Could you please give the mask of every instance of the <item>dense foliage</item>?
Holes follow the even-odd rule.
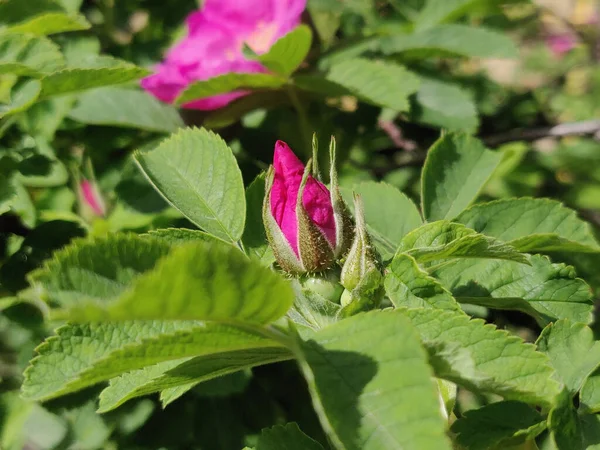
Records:
[[[246,20],[219,40],[241,36],[239,54],[183,51],[179,41],[201,46],[214,37],[200,15],[184,22],[200,5],[192,0],[0,0],[0,449],[345,449],[466,450],[509,449],[572,450],[600,448],[600,351],[593,305],[600,288],[600,144],[597,140],[600,90],[598,13],[592,1],[460,0],[309,0],[291,0],[278,29]]]

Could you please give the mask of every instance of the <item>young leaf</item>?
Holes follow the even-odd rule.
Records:
[[[85,301],[100,302],[115,298],[128,288],[135,278],[154,267],[157,261],[168,253],[171,247],[165,242],[130,234],[110,234],[104,237],[80,239],[54,254],[53,258],[46,263],[43,268],[32,273],[29,278],[32,285],[38,294],[50,301],[65,307]]]
[[[579,395],[580,407],[581,410],[588,413],[596,413],[600,412],[600,371],[597,370],[589,376],[585,381]]]
[[[452,425],[451,431],[457,434],[457,443],[470,450],[486,450],[494,448],[503,448],[533,439],[546,428],[546,421],[535,409],[523,403],[515,401],[502,401],[469,411]]]
[[[403,237],[409,232],[422,225],[422,220],[416,206],[407,196],[397,189],[387,183],[366,182],[353,186],[352,190],[342,189],[343,195],[348,205],[353,205],[352,191],[362,196],[365,209],[365,216],[368,230],[384,258],[391,257],[396,251]]]
[[[40,94],[41,90],[41,84],[39,80],[34,79],[30,79],[16,85],[11,92],[11,101],[7,104],[0,104],[0,118],[1,118],[24,111],[32,105],[36,101]]]
[[[418,307],[444,309],[460,311],[459,305],[449,292],[433,278],[420,268],[414,258],[406,254],[398,253],[387,268],[385,279],[385,286],[386,292],[392,303],[397,307]]]
[[[398,248],[398,253],[407,253],[421,263],[450,258],[479,258],[502,259],[528,264],[527,256],[516,251],[512,246],[483,235],[461,225],[445,221],[436,221],[422,226],[408,233],[402,240]]]
[[[589,323],[592,319],[592,308],[590,288],[584,281],[576,277],[575,271],[572,267],[561,264],[552,264],[546,256],[534,255],[529,258],[530,265],[520,264],[511,261],[489,260],[459,260],[434,269],[432,274],[448,288],[459,302],[480,305],[498,309],[513,309],[522,311],[533,316],[541,326],[558,319],[565,318],[578,322]]]
[[[267,429],[263,429],[254,449],[255,450],[324,450],[321,445],[306,435],[301,431],[296,423],[289,423],[284,425],[278,425]]]
[[[476,3],[482,2],[482,0],[427,0],[424,7],[420,12],[415,21],[415,29],[418,31],[430,28],[435,25],[458,18],[466,12]]]
[[[600,364],[600,342],[595,340],[591,329],[582,323],[574,323],[567,319],[563,319],[547,325],[542,332],[537,341],[538,348],[549,356],[552,365],[556,371],[556,379],[563,383],[567,390],[573,395],[580,390],[585,380]]]
[[[312,33],[309,27],[305,25],[300,25],[275,42],[268,52],[258,57],[258,59],[262,64],[270,70],[276,73],[284,76],[288,76],[296,70],[304,60],[310,49],[312,41]]]
[[[186,320],[206,320],[269,323],[283,316],[293,303],[293,292],[288,282],[278,274],[249,259],[236,249],[224,244],[199,241],[174,248],[169,255],[161,260],[154,269],[138,279],[133,285],[116,300],[103,303],[81,300],[69,308],[57,313],[74,321],[100,321],[161,319]]]
[[[535,346],[525,343],[521,339],[479,319],[472,319],[460,312],[418,308],[405,310],[401,309],[396,310],[407,317],[420,334],[422,340],[434,357],[442,359],[437,365],[444,369],[443,373],[436,371],[437,376],[467,387],[472,390],[495,393],[509,399],[548,406],[553,404],[556,396],[559,392],[559,384],[551,378],[553,371],[546,356],[542,353],[535,351]],[[456,349],[467,353],[456,359]],[[445,366],[439,365],[446,358],[448,354],[451,358]],[[448,353],[446,347],[454,350]]]
[[[219,352],[196,357],[163,362],[142,369],[131,371],[111,380],[109,386],[100,393],[100,400],[98,412],[103,413],[113,409],[133,398],[175,388],[190,388],[204,381],[252,367],[291,359],[293,354],[287,349],[265,340],[264,346],[251,347],[252,343],[248,341],[248,347],[241,350],[229,350],[225,347]],[[201,353],[200,348],[196,353]]]
[[[65,63],[64,58],[60,51],[59,47],[51,41],[45,38],[26,35],[14,34],[0,35],[0,73],[13,73],[19,75],[40,76],[43,74],[55,71],[63,67]]]
[[[310,340],[299,342],[299,357],[302,370],[308,382],[310,392],[321,423],[335,446],[349,450],[396,449],[410,448],[443,450],[452,448],[444,433],[444,426],[431,370],[427,364],[427,356],[414,329],[405,317],[395,311],[376,311],[356,315],[334,324],[310,336]]]
[[[567,390],[563,390],[558,399],[557,406],[550,411],[548,419],[548,423],[552,438],[556,446],[557,450],[587,450],[590,448],[585,445],[581,420],[574,407],[571,394]]]
[[[491,202],[474,205],[459,215],[455,220],[481,233],[509,242],[520,251],[529,252],[562,251],[591,252],[600,252],[600,248],[593,235],[590,225],[577,217],[576,212],[564,206],[559,202],[551,199],[516,198],[514,199],[503,199]]]
[[[166,133],[175,132],[178,128],[182,128],[184,124],[176,109],[157,100],[146,92],[116,87],[106,87],[88,91],[78,97],[78,102],[74,109],[70,111],[69,118],[85,124],[126,127]]]
[[[61,12],[50,12],[33,17],[14,25],[9,26],[4,30],[13,33],[25,33],[35,35],[48,35],[65,32],[86,30],[90,28],[91,24],[86,20],[84,16],[77,14],[72,15]]]
[[[327,76],[328,80],[344,87],[360,99],[378,106],[386,107],[398,111],[405,111],[409,109],[408,96],[416,92],[419,86],[419,80],[417,76],[408,71],[404,67],[388,62],[376,61],[360,58],[353,58],[337,63],[332,66]]]
[[[518,50],[514,42],[504,34],[483,28],[457,24],[440,25],[410,34],[395,34],[380,39],[379,44],[382,51],[386,54],[392,54],[408,52],[412,56],[427,56],[438,55],[445,56],[449,54],[478,58],[514,58],[518,56]]]
[[[188,86],[177,98],[175,104],[180,105],[199,99],[233,91],[241,90],[275,89],[283,86],[286,82],[286,78],[266,73],[230,73],[209,79],[195,82]]]
[[[449,133],[442,136],[429,150],[422,173],[421,190],[422,209],[425,219],[429,221],[454,218],[474,200],[485,183],[502,159],[501,153],[491,151],[486,149],[480,141],[475,138],[462,134]]]
[[[165,141],[155,149],[147,152],[135,152],[134,157],[140,168],[159,193],[177,209],[200,228],[228,242],[236,242],[243,234],[246,209],[242,176],[232,152],[221,138],[210,131],[195,128],[182,130]]]

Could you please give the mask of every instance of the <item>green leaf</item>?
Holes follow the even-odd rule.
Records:
[[[41,91],[41,84],[39,80],[34,79],[30,79],[17,84],[11,91],[11,102],[7,104],[0,104],[0,118],[26,110],[29,107],[34,103],[39,96]]]
[[[596,413],[600,412],[600,371],[597,370],[587,378],[584,383],[579,395],[580,407],[581,410],[588,413]]]
[[[106,86],[121,84],[139,79],[149,73],[147,70],[126,62],[104,57],[93,63],[86,63],[86,67],[69,67],[45,76],[42,80],[42,96],[44,98]]]
[[[580,390],[585,380],[600,364],[600,342],[595,341],[592,330],[582,323],[574,323],[569,320],[563,319],[547,325],[539,336],[537,343],[539,350],[545,352],[549,357],[552,365],[556,371],[556,379],[564,384],[567,390],[573,395]]]
[[[258,109],[269,110],[286,105],[290,103],[289,95],[281,91],[272,91],[268,92],[255,92],[240,98],[225,106],[217,110],[209,112],[203,123],[206,128],[215,129],[226,127],[236,122],[248,113]]]
[[[60,4],[53,0],[28,0],[26,3],[19,0],[4,0],[0,5],[0,23],[5,24],[14,24],[31,17],[50,12],[63,12],[63,9]]]
[[[0,215],[10,211],[13,202],[17,194],[16,188],[14,186],[12,177],[7,176],[1,173],[0,174]]]
[[[163,229],[151,230],[147,233],[140,236],[146,236],[164,241],[174,246],[187,244],[191,242],[201,241],[210,242],[217,242],[223,244],[223,242],[214,236],[198,230],[187,229],[183,228],[169,228]]]
[[[262,208],[265,195],[265,175],[260,173],[246,189],[246,216],[245,227],[242,239],[244,246],[251,256],[262,262],[266,266],[271,265],[275,260],[273,252],[267,240],[262,217]]]
[[[532,315],[542,327],[552,321],[563,318],[588,324],[592,319],[592,308],[590,288],[584,281],[576,277],[575,271],[572,267],[561,264],[552,264],[546,256],[534,255],[529,258],[530,265],[519,264],[511,261],[489,260],[462,260],[453,262],[434,270],[432,275],[439,279],[452,293],[459,302],[479,305],[499,309],[514,309]]]
[[[296,423],[289,423],[284,425],[278,425],[267,429],[263,429],[254,449],[256,450],[324,450],[321,445],[306,435],[301,431]]]
[[[288,317],[296,324],[316,330],[326,327],[336,322],[341,309],[340,305],[319,295],[315,290],[313,285],[308,288],[304,289],[298,281],[292,281],[292,286],[295,293],[295,298],[293,306],[288,312]]]
[[[103,390],[100,396],[99,412],[103,413],[111,410],[133,398],[177,387],[192,387],[204,381],[252,367],[291,359],[292,355],[289,350],[263,337],[262,341],[246,331],[248,337],[244,337],[243,333],[236,331],[240,336],[231,335],[229,341],[225,341],[215,351],[210,349],[210,341],[214,337],[210,334],[195,343],[197,349],[193,348],[191,343],[186,344],[187,348],[185,352],[180,351],[181,344],[173,341],[168,345],[179,354],[195,355],[207,354],[182,360],[178,359],[164,362],[127,373],[111,380],[109,386]],[[120,354],[114,353],[114,359],[124,356],[122,351]],[[104,365],[110,363],[107,358]],[[235,350],[236,346],[243,349]]]
[[[196,100],[221,94],[239,90],[275,89],[283,86],[286,82],[286,78],[266,73],[230,73],[201,81],[197,81],[188,86],[178,97],[175,102],[178,106]]]
[[[74,321],[100,321],[160,319],[233,321],[259,323],[269,323],[283,316],[293,303],[293,292],[288,281],[276,273],[249,259],[236,249],[224,244],[200,241],[174,248],[169,255],[161,260],[154,269],[141,277],[115,301],[102,303],[81,299],[69,309],[56,314]]]
[[[127,289],[134,280],[143,273],[153,268],[157,261],[168,253],[171,248],[168,243],[131,234],[108,234],[108,236],[76,240],[68,246],[54,254],[53,258],[46,263],[43,268],[31,273],[29,280],[37,293],[52,302],[64,306],[75,305],[86,300],[100,302],[115,298]]]
[[[418,31],[426,29],[438,24],[456,19],[465,13],[474,5],[482,1],[483,0],[427,0],[425,6],[420,12],[415,21],[415,29]]]
[[[367,227],[379,250],[384,258],[393,256],[403,237],[409,232],[420,226],[423,222],[418,210],[412,201],[403,193],[389,184],[372,182],[365,182],[354,186],[352,190],[342,189],[343,196],[348,205],[353,205],[352,192],[360,194],[364,204]]]
[[[457,434],[457,443],[470,450],[486,450],[494,448],[505,448],[511,445],[515,445],[534,438],[546,428],[546,421],[535,409],[523,403],[515,401],[502,401],[471,410],[466,412],[464,416],[455,422],[451,427],[451,431]]]
[[[53,42],[45,38],[27,35],[11,34],[0,35],[0,73],[13,73],[19,75],[40,76],[41,74],[53,72],[63,67],[65,63],[64,58],[59,49]]]
[[[334,64],[327,75],[328,80],[342,86],[362,100],[378,106],[386,107],[398,111],[405,111],[409,109],[408,97],[417,91],[419,86],[419,78],[401,66],[390,62],[374,61],[362,58],[353,58]]]
[[[481,233],[498,238],[507,242],[523,252],[569,251],[580,252],[599,252],[600,248],[593,235],[590,225],[577,217],[577,212],[563,206],[560,202],[550,199],[517,198],[513,199],[505,199],[474,205],[459,215],[455,220]]]
[[[433,278],[420,268],[414,258],[406,254],[398,253],[393,259],[387,268],[385,278],[385,286],[386,292],[392,303],[397,307],[418,307],[444,309],[460,311],[459,305],[449,292]]]
[[[356,315],[334,324],[310,336],[310,340],[299,343],[299,355],[301,368],[307,380],[314,405],[323,427],[336,448],[369,450],[374,449],[451,449],[450,444],[444,433],[444,425],[439,403],[437,388],[433,381],[431,370],[427,364],[427,356],[414,329],[405,317],[394,311],[375,311]]]
[[[428,77],[421,77],[421,83],[415,98],[415,103],[411,109],[411,116],[415,121],[453,131],[475,132],[479,125],[479,121],[476,106],[471,94],[458,85]]]
[[[5,30],[11,33],[26,33],[34,35],[48,35],[65,32],[86,30],[90,28],[91,24],[81,15],[71,15],[60,12],[48,13],[30,18],[20,23],[8,27]]]
[[[466,387],[471,390],[496,393],[507,399],[519,400],[524,402],[548,406],[553,404],[554,399],[559,392],[559,384],[550,377],[554,373],[545,354],[535,351],[535,345],[526,343],[521,339],[479,319],[472,319],[460,312],[418,308],[398,311],[407,317],[420,334],[425,345],[435,354],[447,347],[454,350],[448,354],[452,357],[449,367],[453,370],[442,373],[435,372],[437,376]],[[455,358],[457,349],[466,352],[461,362]],[[446,357],[441,353],[440,358]]]
[[[244,228],[246,209],[242,176],[232,152],[221,138],[213,133],[204,129],[184,129],[163,142],[154,150],[147,152],[135,152],[134,157],[140,168],[155,188],[160,193],[177,209],[195,224],[206,231],[226,241],[235,242],[241,238]]]
[[[79,122],[87,124],[133,128],[166,133],[173,132],[185,126],[176,109],[157,100],[146,92],[136,90],[114,87],[106,87],[92,90],[79,96],[77,105],[69,114],[70,118]]]
[[[558,398],[557,406],[550,411],[548,421],[550,431],[557,450],[587,450],[588,447],[584,444],[584,439],[582,425],[580,418],[574,408],[571,394],[565,389]]]
[[[305,59],[310,49],[312,41],[312,33],[310,29],[307,25],[300,25],[276,41],[269,51],[258,58],[261,63],[270,70],[276,73],[284,76],[288,76],[294,72]]]
[[[462,134],[449,133],[442,136],[429,150],[422,173],[421,191],[423,216],[429,221],[454,218],[474,200],[483,186],[503,158],[501,154],[487,150],[480,141],[475,138]]]
[[[126,322],[119,324],[94,324],[68,325],[58,328],[55,336],[50,337],[36,349],[37,356],[30,361],[30,365],[25,372],[22,388],[22,395],[28,399],[42,399],[49,398],[79,389],[79,386],[69,390],[69,384],[78,385],[80,374],[114,351],[129,345],[142,343],[144,339],[149,339],[165,334],[169,334],[192,327],[193,323],[187,322],[148,321],[144,322]]]
[[[407,253],[421,263],[429,262],[435,260],[451,258],[479,258],[502,259],[528,264],[527,256],[519,253],[511,246],[495,239],[478,233],[461,225],[446,221],[436,221],[424,225],[408,233],[402,240],[398,248],[398,253]]]
[[[515,44],[507,35],[483,28],[457,24],[447,24],[437,26],[411,34],[396,34],[379,39],[379,44],[382,51],[387,54],[403,53],[407,52],[412,56],[431,57],[431,56],[452,54],[475,58],[514,58],[518,56],[518,50]]]

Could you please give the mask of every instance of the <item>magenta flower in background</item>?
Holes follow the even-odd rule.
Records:
[[[157,66],[154,74],[142,79],[141,86],[162,101],[170,103],[191,83],[230,73],[258,73],[268,71],[261,63],[245,58],[242,51],[245,43],[257,54],[266,53],[278,39],[289,32],[300,23],[300,17],[306,5],[306,0],[206,0],[202,9],[189,15],[186,21],[188,33],[185,38],[168,51],[165,61]],[[237,91],[196,100],[183,106],[187,108],[206,110],[218,109],[247,93],[243,91]]]
[[[546,43],[555,56],[561,56],[569,51],[574,48],[577,43],[577,38],[570,33],[565,33],[561,34],[557,34],[551,35],[546,38]]]
[[[96,185],[90,181],[85,179],[80,182],[79,189],[80,205],[83,210],[88,211],[85,215],[88,216],[94,216],[101,217],[106,214],[106,208],[102,197]]]

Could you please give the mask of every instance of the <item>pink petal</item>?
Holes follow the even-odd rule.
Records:
[[[105,211],[103,203],[96,188],[87,180],[83,180],[80,184],[81,189],[84,201],[92,210],[96,215],[101,216],[105,215]]]

